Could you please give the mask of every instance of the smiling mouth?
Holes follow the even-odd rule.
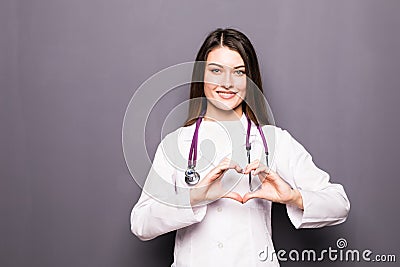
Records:
[[[236,92],[226,91],[216,91],[220,97],[224,99],[228,99],[233,98],[236,94]]]

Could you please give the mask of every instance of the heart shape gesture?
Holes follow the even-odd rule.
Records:
[[[253,176],[258,175],[261,182],[261,187],[257,190],[253,192],[248,192],[243,196],[242,201],[244,203],[253,198],[259,198],[269,200],[273,202],[278,202],[278,203],[294,205],[300,208],[300,209],[304,209],[303,204],[302,197],[299,191],[294,189],[275,172],[263,164],[259,160],[255,160],[246,166],[243,171],[244,174],[252,173]]]
[[[243,169],[236,163],[229,158],[225,158],[213,169],[194,187],[190,190],[190,197],[191,205],[193,206],[205,201],[210,202],[222,198],[229,198],[244,203],[253,198],[259,198],[285,204],[291,204],[303,209],[303,202],[300,192],[291,188],[289,184],[284,181],[278,174],[274,172],[258,160],[253,161]],[[227,194],[225,189],[221,185],[221,178],[228,169],[234,169],[239,173],[247,174],[251,172],[253,176],[257,175],[262,183],[260,188],[253,192],[246,193],[243,197],[236,192],[230,191]]]

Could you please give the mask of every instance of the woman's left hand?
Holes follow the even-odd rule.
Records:
[[[259,160],[255,160],[249,164],[244,168],[243,173],[246,174],[252,172],[252,175],[256,176],[257,175],[262,183],[260,188],[254,192],[250,192],[246,193],[243,197],[243,203],[244,203],[253,198],[259,198],[268,200],[284,204],[289,204],[294,205],[304,210],[302,197],[299,191],[291,188],[291,186],[287,183],[276,173],[263,164]]]

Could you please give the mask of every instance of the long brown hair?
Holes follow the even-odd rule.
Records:
[[[204,82],[205,62],[210,51],[219,46],[224,46],[239,53],[243,60],[245,65],[245,71],[247,79],[246,88],[246,97],[241,103],[243,111],[256,125],[265,125],[270,124],[268,118],[267,110],[264,99],[262,83],[260,71],[256,53],[253,46],[248,38],[238,30],[230,28],[218,28],[209,34],[202,45],[197,54],[193,69],[192,78],[190,89],[189,112],[184,126],[192,125],[196,121],[200,114],[206,110],[207,102],[204,92]]]

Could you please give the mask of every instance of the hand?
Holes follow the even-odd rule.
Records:
[[[243,203],[247,202],[250,199],[255,198],[259,198],[268,200],[284,204],[289,204],[294,205],[300,208],[300,209],[304,209],[303,204],[302,197],[299,191],[292,189],[290,185],[287,183],[276,173],[263,164],[261,164],[259,160],[255,160],[246,166],[243,173],[246,174],[252,172],[253,175],[257,175],[262,183],[261,188],[253,192],[246,193],[243,197]]]
[[[242,203],[242,196],[236,192],[228,191],[222,187],[221,182],[223,176],[225,172],[229,169],[235,169],[238,173],[242,173],[242,168],[236,163],[228,158],[225,158],[213,169],[195,186],[190,190],[190,200],[192,206],[204,201],[213,201],[222,198],[230,198]]]

